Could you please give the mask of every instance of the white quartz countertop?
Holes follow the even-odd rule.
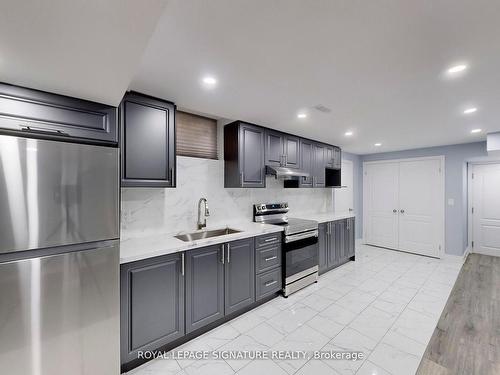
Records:
[[[120,241],[120,264],[127,263],[153,257],[184,251],[206,246],[223,243],[270,233],[281,232],[284,228],[274,225],[262,224],[251,222],[242,222],[229,225],[220,225],[206,228],[207,230],[224,228],[227,227],[239,230],[242,232],[215,237],[197,240],[189,242],[185,242],[174,237],[175,234],[158,234],[134,238],[126,239]]]
[[[352,212],[338,213],[332,212],[328,212],[326,213],[301,214],[296,216],[301,219],[306,219],[318,221],[320,223],[329,222],[343,219],[353,217],[356,215]],[[296,215],[290,215],[294,217]]]

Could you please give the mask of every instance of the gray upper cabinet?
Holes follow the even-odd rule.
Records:
[[[284,134],[275,131],[267,130],[265,133],[265,164],[272,166],[284,166]]]
[[[182,273],[182,254],[174,254],[121,265],[121,364],[137,359],[137,351],[154,350],[183,336],[184,332],[184,277]]]
[[[217,320],[224,316],[224,263],[222,248],[223,245],[215,245],[186,252],[186,325],[186,332],[189,333]]]
[[[338,147],[334,147],[333,150],[333,168],[336,169],[341,169],[341,149]]]
[[[313,167],[314,163],[313,146],[313,142],[305,139],[300,139],[300,147],[301,169],[311,174],[307,178],[305,176],[301,178],[299,186],[302,187],[313,187],[313,181],[314,171]]]
[[[77,138],[81,141],[92,143],[107,143],[114,144],[118,143],[117,118],[117,108],[97,103],[6,84],[0,83],[0,128],[8,131],[21,132],[26,135],[42,138],[64,138],[68,139]]]
[[[265,164],[271,166],[278,166],[292,168],[300,168],[300,140],[298,137],[270,130],[267,130],[265,134],[266,139],[265,150]]]
[[[224,126],[224,158],[225,162],[224,175],[224,184],[225,188],[246,187],[265,187],[266,181],[266,166],[275,167],[285,167],[295,169],[301,169],[309,173],[310,177],[302,177],[298,180],[288,180],[289,184],[284,183],[285,187],[337,187],[339,179],[331,178],[330,174],[327,179],[325,171],[327,167],[329,172],[335,169],[340,169],[340,148],[318,142],[239,121]]]
[[[136,93],[131,92],[126,94],[120,106],[120,125],[121,164],[122,186],[127,187],[175,187],[175,105],[169,102]]]
[[[235,122],[224,127],[224,159],[225,163],[224,174],[224,183],[226,188],[243,187],[265,187],[264,139],[265,137],[264,129],[256,126],[240,122]]]
[[[225,254],[226,258],[225,267],[225,316],[239,310],[251,304],[255,301],[255,261],[254,238],[246,239],[227,243]]]
[[[326,162],[325,164],[326,158],[326,146],[318,143],[314,143],[313,146],[313,187],[325,187],[325,170]]]
[[[326,146],[326,159],[325,161],[326,167],[336,169],[340,169],[341,167],[341,152],[340,148],[333,146]]]
[[[297,137],[289,135],[284,135],[284,166],[291,168],[299,168],[301,160],[300,159],[300,139]]]

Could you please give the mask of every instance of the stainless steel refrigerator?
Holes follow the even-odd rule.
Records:
[[[118,148],[67,142],[0,135],[0,373],[14,375],[119,375],[119,157]]]

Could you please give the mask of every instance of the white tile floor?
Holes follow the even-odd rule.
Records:
[[[312,285],[286,299],[279,297],[189,342],[176,350],[205,350],[247,350],[362,351],[365,355],[365,360],[351,361],[302,359],[288,360],[154,360],[129,373],[136,375],[178,375],[271,374],[281,375],[300,374],[315,374],[402,375],[415,373],[461,267],[461,261],[447,259],[440,260],[362,245],[357,245],[356,262],[350,262],[321,276],[318,284]]]

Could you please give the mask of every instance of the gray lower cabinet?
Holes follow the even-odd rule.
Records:
[[[255,267],[254,244],[254,238],[231,242],[226,244],[225,283],[224,291],[225,299],[224,313],[227,315],[243,308],[255,302]]]
[[[319,261],[319,273],[325,272],[328,268],[328,248],[329,240],[327,237],[327,228],[330,223],[320,223],[318,226],[318,239]]]
[[[255,267],[254,238],[249,238],[228,243],[211,246],[186,252],[186,332],[189,333],[221,318],[226,315],[233,313],[255,302]]]
[[[175,104],[137,93],[131,92],[125,95],[120,106],[120,137],[121,159],[121,185],[125,187],[175,187]]]
[[[263,128],[242,122],[235,122],[224,127],[224,160],[225,164],[224,171],[224,185],[226,188],[245,187],[265,187],[265,165],[264,160],[265,146],[264,142],[265,138],[265,132]]]
[[[355,256],[355,217],[343,219],[332,222],[322,223],[319,226],[319,272],[323,273],[344,263],[351,259]]]
[[[260,236],[255,238],[255,260],[255,299],[258,301],[279,291],[282,289],[282,271],[281,267],[282,263],[281,233],[279,232]]]
[[[167,255],[121,265],[121,362],[125,363],[137,358],[137,351],[153,350],[184,336],[184,283],[182,254]]]
[[[222,249],[223,245],[214,245],[208,247],[192,250],[186,252],[186,268],[185,272],[186,276],[186,333],[189,333],[221,318],[224,316],[224,255]]]

